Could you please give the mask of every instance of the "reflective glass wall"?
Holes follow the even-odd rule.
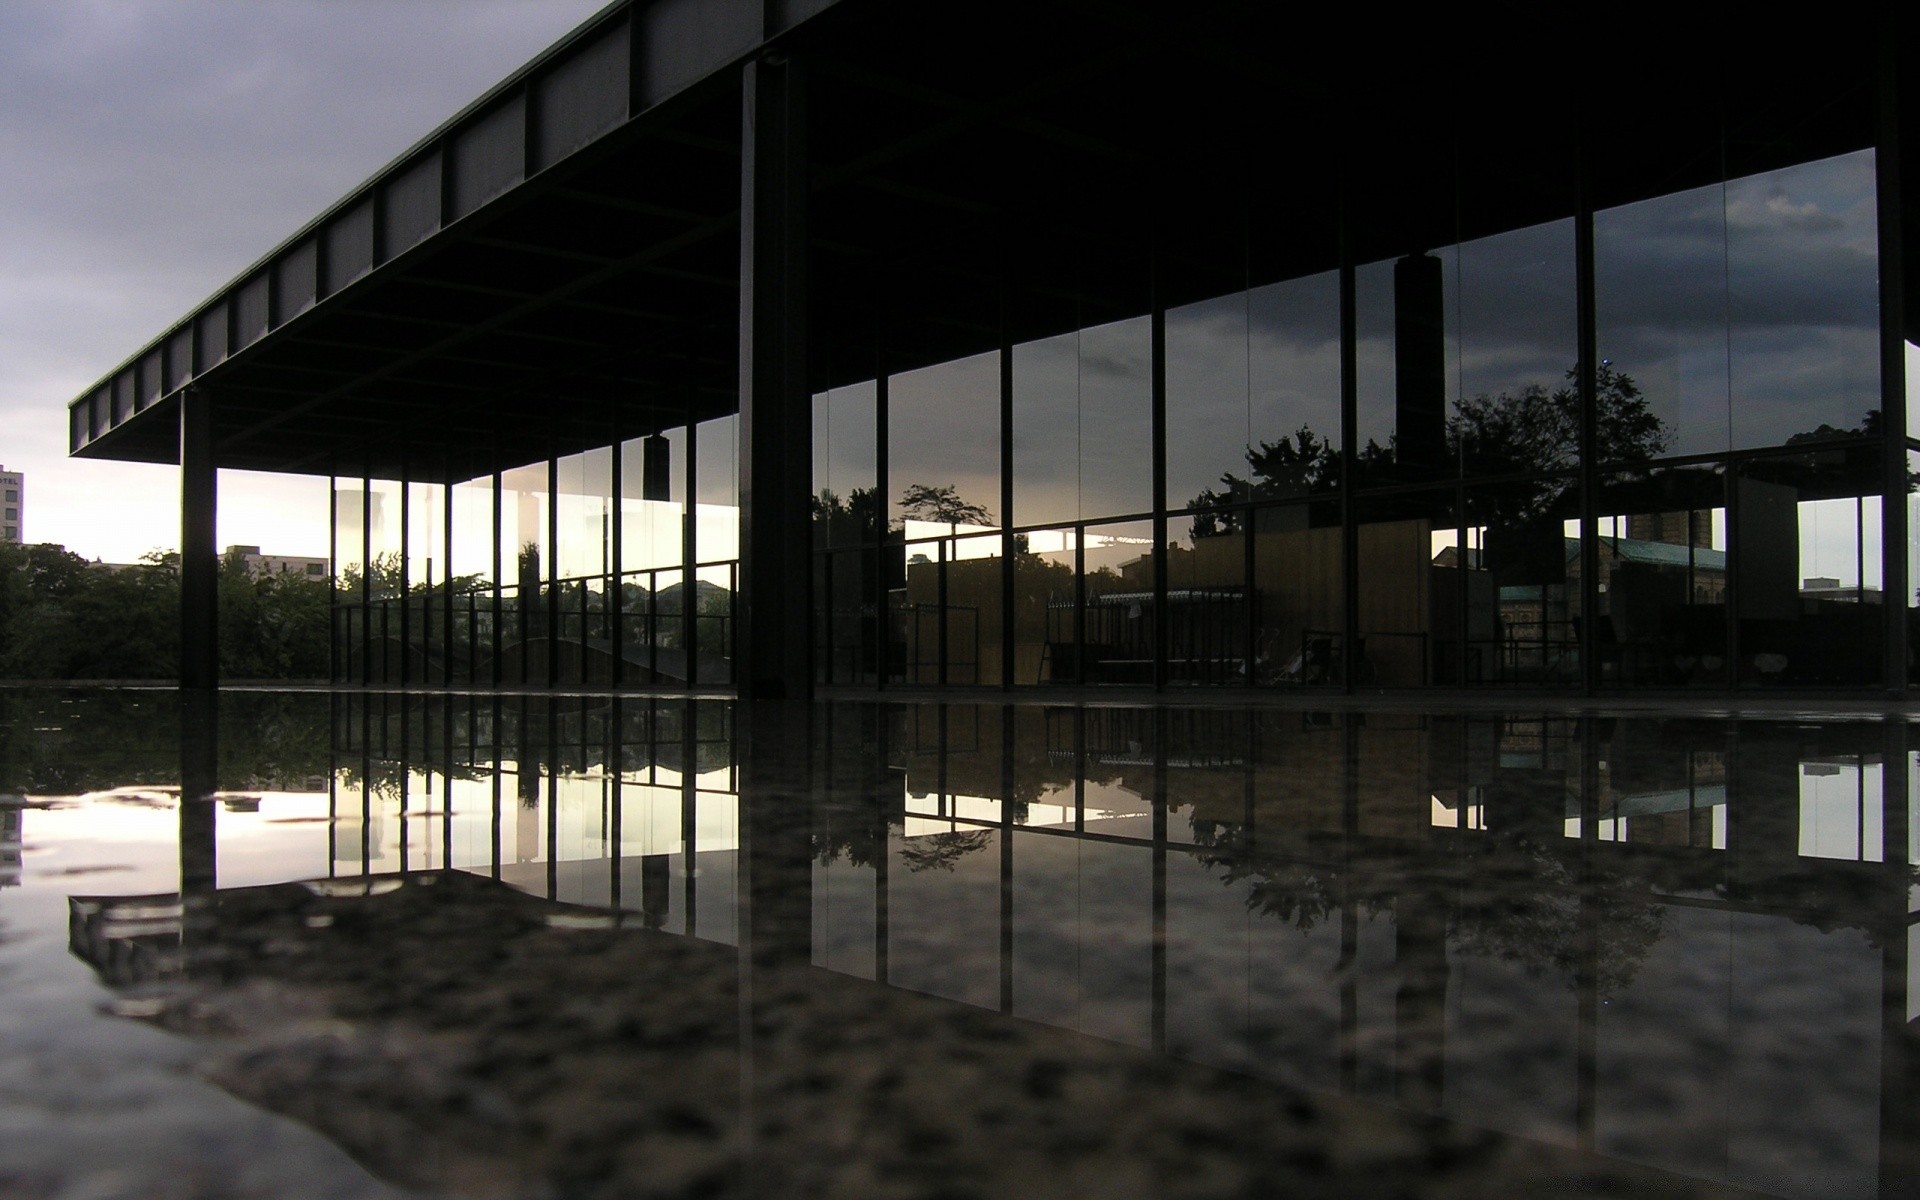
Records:
[[[408,480],[368,478],[338,463],[334,481],[335,679],[370,684],[471,687],[691,687],[731,685],[738,558],[735,415],[689,423],[686,404],[632,399],[564,426],[513,430],[512,445],[528,457],[503,469],[470,474],[451,459],[409,459]],[[540,456],[542,444],[569,452]]]
[[[1886,581],[1907,575],[1906,515],[1905,424],[1880,418],[1906,381],[1882,379],[1877,171],[1869,123],[1846,153],[1785,165],[1759,134],[1707,116],[1689,153],[1685,131],[1662,142],[1673,163],[1637,163],[1624,183],[1543,110],[1541,127],[1560,139],[1516,167],[1466,119],[1434,145],[1346,168],[1338,187],[1306,188],[1273,163],[1242,164],[1192,189],[1221,203],[1203,215],[1118,180],[1099,212],[1041,209],[991,230],[998,254],[966,265],[911,246],[820,287],[820,296],[867,298],[873,311],[813,313],[811,658],[822,686],[1660,689],[1866,688],[1899,683]],[[341,680],[486,686],[731,684],[740,539],[740,419],[727,397],[622,396],[606,410],[499,430],[487,472],[416,456],[402,480],[337,465],[335,671]],[[1837,123],[1861,107],[1851,94],[1833,97]]]
[[[1303,201],[1256,178],[1236,184],[1217,232],[1176,231],[1158,258],[1145,239],[1072,229],[981,266],[974,303],[942,297],[1000,348],[928,364],[888,351],[918,341],[906,320],[883,328],[873,362],[903,366],[815,396],[817,677],[821,684],[1186,687],[1855,688],[1886,683],[1884,505],[1906,494],[1883,443],[1875,152],[1871,148],[1646,197],[1582,182],[1573,156],[1537,155],[1524,175],[1466,135],[1390,179],[1362,175],[1339,200]],[[1699,148],[1723,172],[1741,166],[1740,131],[1723,130]],[[1673,178],[1717,172],[1693,161]]]

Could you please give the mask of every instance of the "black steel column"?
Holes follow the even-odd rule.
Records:
[[[218,632],[217,469],[215,465],[211,396],[204,388],[190,387],[180,394],[181,559],[181,615],[180,686],[185,689],[214,689],[218,683]]]
[[[1595,235],[1585,137],[1580,138],[1576,166],[1576,251],[1577,345],[1576,382],[1579,406],[1579,592],[1580,618],[1578,641],[1582,694],[1592,696],[1603,681],[1598,657],[1599,585],[1600,562],[1598,538],[1598,361]]]
[[[1911,35],[1915,23],[1902,4],[1886,4],[1879,40],[1876,80],[1876,182],[1879,279],[1881,403],[1884,477],[1882,579],[1885,619],[1883,681],[1890,694],[1906,695],[1909,677],[1909,606],[1913,600],[1913,581],[1908,576],[1908,430],[1905,368],[1906,288],[1904,256],[1900,68],[1908,43],[1893,40]]]
[[[744,66],[743,95],[739,358],[741,558],[739,663],[735,674],[744,697],[805,700],[812,694],[810,596],[811,589],[809,508],[812,450],[811,402],[806,371],[806,152],[804,91],[799,64],[771,54]]]

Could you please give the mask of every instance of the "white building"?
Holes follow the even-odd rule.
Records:
[[[20,544],[24,539],[24,472],[8,471],[0,464],[0,540]]]
[[[292,573],[324,581],[328,576],[328,559],[322,558],[262,554],[258,545],[230,545],[226,551],[227,556],[239,555],[245,563],[250,577],[255,578],[286,573]]]

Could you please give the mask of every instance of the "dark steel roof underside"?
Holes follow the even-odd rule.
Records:
[[[1504,4],[1385,22],[1377,10],[1306,15],[1241,4],[1078,3],[1059,0],[945,6],[846,0],[773,40],[808,76],[811,367],[817,387],[855,381],[1258,284],[1333,269],[1343,254],[1360,263],[1568,216],[1577,209],[1575,162],[1583,157],[1593,209],[1872,145],[1877,4],[1837,4],[1820,23],[1738,30],[1626,4],[1590,12]],[[214,397],[219,465],[260,470],[459,479],[736,409],[741,115],[736,71],[714,70],[198,373]],[[88,406],[115,386],[114,376],[76,403],[77,455],[175,462],[177,389],[151,388],[151,402],[81,436]]]

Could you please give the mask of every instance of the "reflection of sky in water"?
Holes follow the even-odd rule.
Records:
[[[1612,719],[1596,727],[1598,842],[1585,851],[1549,834],[1577,835],[1583,740],[1574,719],[1393,715],[1303,721],[1297,712],[1172,711],[1158,724],[1134,709],[1013,709],[1015,762],[997,761],[1005,709],[959,706],[934,725],[904,723],[891,751],[824,716],[841,787],[780,794],[782,807],[809,800],[810,960],[829,970],[891,985],[1308,1090],[1342,1090],[1559,1145],[1580,1140],[1581,1046],[1592,1046],[1592,1138],[1603,1154],[1791,1196],[1849,1195],[1870,1184],[1876,1156],[1880,953],[1864,931],[1855,889],[1800,888],[1797,878],[1874,869],[1884,786],[1875,726]],[[597,764],[595,734],[561,734],[549,752],[445,769],[434,737],[418,763],[373,758],[373,789],[361,792],[361,751],[338,752],[328,790],[233,792],[217,814],[220,887],[453,865],[562,902],[619,906],[665,931],[729,944],[740,931],[744,774],[709,753],[689,780],[659,744],[635,743],[614,773]],[[102,799],[24,815],[24,888],[0,894],[0,914],[17,921],[23,892],[166,893],[178,878],[173,804],[150,787],[148,801]],[[1421,1101],[1407,1064],[1432,1053],[1444,1064],[1445,1089]],[[1343,843],[1347,755],[1357,750],[1358,842]],[[1010,811],[988,781],[1009,770],[1026,802]],[[1149,797],[1164,786],[1171,807],[1159,849]],[[1592,1032],[1581,1032],[1582,980],[1597,979]]]

